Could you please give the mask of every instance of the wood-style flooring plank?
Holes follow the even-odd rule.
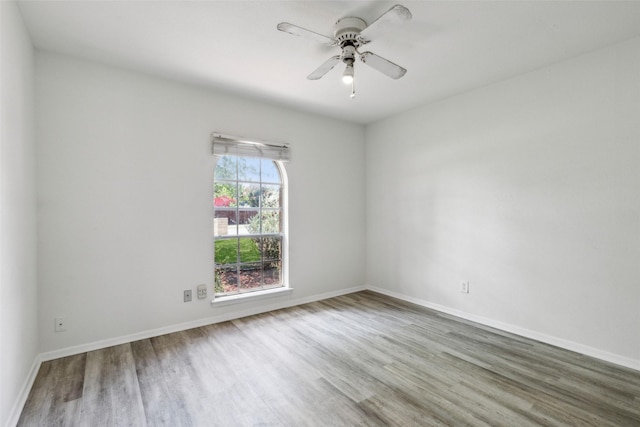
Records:
[[[148,425],[169,426],[193,426],[182,394],[173,393],[171,384],[166,380],[165,375],[154,348],[149,338],[131,343],[144,410]]]
[[[130,344],[123,344],[87,353],[83,393],[83,409],[86,425],[91,426],[147,426],[141,394]]]
[[[18,423],[19,426],[36,425],[58,426],[81,425],[84,419],[82,411],[82,395],[86,358],[85,353],[42,363],[27,401]]]
[[[171,334],[43,363],[20,419],[19,426],[329,426],[640,426],[640,372],[628,369],[369,291],[365,291]]]

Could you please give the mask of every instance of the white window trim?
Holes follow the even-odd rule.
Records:
[[[285,285],[286,286],[275,288],[230,295],[226,296],[221,296],[215,297],[211,302],[211,304],[217,307],[253,301],[287,295],[291,294],[294,289]]]
[[[214,158],[225,155],[232,155],[248,157],[254,157],[271,158],[276,164],[280,172],[283,195],[283,208],[282,213],[283,217],[282,232],[282,262],[283,266],[282,277],[282,286],[280,287],[235,294],[215,296],[215,291],[211,304],[217,307],[251,301],[278,296],[291,293],[294,289],[290,287],[289,280],[289,231],[288,210],[289,206],[288,193],[288,175],[284,163],[290,159],[290,148],[289,144],[280,145],[267,143],[250,141],[245,139],[222,134],[215,132],[211,134],[212,150]],[[222,140],[227,143],[234,140],[242,144],[244,143],[261,145],[264,144],[270,147],[277,147],[277,152],[285,155],[279,159],[273,158],[269,150],[264,151],[260,151],[261,156],[237,153],[223,152],[217,151],[216,146]],[[214,177],[215,175],[215,168],[217,164],[217,159],[214,159]]]

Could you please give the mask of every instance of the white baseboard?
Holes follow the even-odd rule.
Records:
[[[40,361],[46,361],[122,344],[175,332],[186,330],[207,325],[231,320],[266,312],[326,299],[338,296],[365,290],[366,286],[358,286],[310,296],[302,298],[274,301],[276,297],[269,299],[270,303],[251,308],[238,310],[219,315],[145,331],[132,334],[93,342],[51,351],[39,355]]]
[[[7,421],[5,425],[7,427],[15,427],[18,422],[24,406],[26,402],[42,362],[40,355],[36,355],[28,375],[23,384],[11,410]]]
[[[516,326],[481,316],[479,316],[427,301],[384,289],[370,286],[366,289],[382,294],[438,311],[494,328],[528,338],[605,361],[635,370],[640,371],[640,360],[630,358],[571,341]]]

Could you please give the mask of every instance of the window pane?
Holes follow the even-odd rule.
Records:
[[[239,211],[239,234],[243,235],[254,234],[260,234],[260,225],[259,220],[258,209],[253,210],[243,210]]]
[[[214,176],[216,180],[236,180],[236,171],[237,157],[233,156],[223,156],[217,159]]]
[[[238,160],[238,180],[243,181],[260,182],[260,158],[249,158],[239,157]]]
[[[260,261],[261,257],[259,248],[258,243],[258,239],[252,238],[239,238],[240,246],[240,257],[239,261],[243,263],[248,263]]]
[[[240,207],[253,207],[258,208],[260,200],[260,185],[258,184],[238,183],[238,196],[239,198],[238,203]]]
[[[245,264],[241,265],[240,280],[240,285],[241,291],[250,289],[254,290],[262,287],[262,276],[261,263],[253,263],[251,264]]]
[[[238,259],[238,239],[231,238],[233,239],[216,240],[214,243],[215,253],[215,263],[220,266],[228,264],[232,264],[237,263]]]
[[[213,230],[214,236],[218,236],[237,235],[237,212],[234,210],[223,210],[215,209],[215,217],[213,221]]]
[[[280,216],[280,210],[269,210],[267,211],[262,211],[262,212],[259,218],[261,222],[262,230],[262,234],[275,234],[280,233],[281,229]],[[257,222],[257,218],[255,221]]]
[[[281,247],[282,237],[262,237],[261,253],[263,261],[277,261],[281,260]]]
[[[279,208],[281,203],[281,189],[280,185],[264,185],[263,183],[261,192],[262,200],[262,208]]]
[[[276,262],[267,262],[263,263],[263,280],[264,286],[282,285],[281,266],[281,262],[280,261]]]
[[[237,206],[237,187],[235,183],[214,183],[214,207],[218,207],[222,208],[229,207],[233,207]]]
[[[237,269],[236,265],[226,267],[217,267],[215,270],[215,288],[214,290],[216,294],[224,294],[233,293],[238,291],[238,278]]]
[[[239,227],[238,212],[234,210],[233,211],[229,210],[224,210],[219,213],[222,216],[228,218],[228,235],[234,236],[239,234],[238,227]],[[218,212],[216,212],[216,217],[218,214]]]
[[[273,160],[266,159],[262,159],[261,166],[262,168],[261,173],[261,177],[263,182],[274,183],[280,183],[281,181],[280,174],[276,165]]]

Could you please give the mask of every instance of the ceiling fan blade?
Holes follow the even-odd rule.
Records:
[[[407,70],[390,61],[379,56],[371,52],[365,52],[360,55],[361,61],[366,64],[386,75],[394,79],[398,79],[405,75]]]
[[[304,28],[286,22],[282,22],[277,25],[277,29],[284,32],[297,36],[301,36],[312,39],[324,44],[332,45],[335,43],[334,39]]]
[[[317,80],[324,76],[328,72],[340,61],[340,57],[341,56],[337,55],[330,58],[326,61],[319,67],[317,69],[307,76],[307,79],[312,80]]]
[[[372,40],[378,35],[382,33],[389,24],[399,24],[412,18],[411,12],[405,7],[399,4],[392,7],[386,12],[379,17],[360,32],[360,36],[364,37],[365,39]]]

